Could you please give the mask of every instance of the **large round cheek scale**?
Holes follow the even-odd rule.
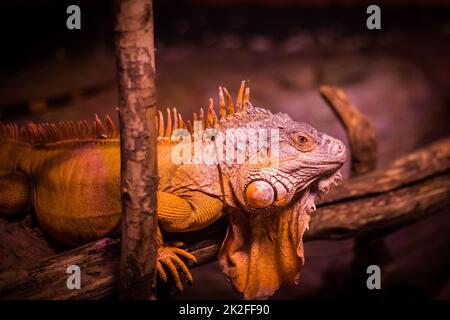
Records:
[[[261,180],[257,180],[252,182],[247,186],[246,191],[246,197],[248,204],[254,208],[259,209],[263,209],[268,207],[272,205],[275,199],[275,192],[273,186],[269,183],[265,181]]]

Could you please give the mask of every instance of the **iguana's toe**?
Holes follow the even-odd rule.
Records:
[[[191,254],[180,248],[167,246],[163,246],[158,249],[157,266],[158,273],[163,281],[166,282],[168,278],[164,267],[169,270],[174,280],[175,285],[179,291],[183,291],[183,287],[178,269],[180,269],[188,281],[191,283],[193,282],[193,277],[185,263],[179,256],[183,257],[192,262],[196,262],[195,257]]]
[[[166,273],[160,261],[157,261],[156,265],[157,267],[157,271],[159,275],[164,282],[167,282],[168,278]]]
[[[181,256],[187,259],[191,262],[193,263],[197,263],[196,257],[186,251],[182,249],[178,248],[172,248],[173,252],[180,256]]]
[[[164,257],[161,261],[169,270],[172,275],[175,285],[179,291],[183,291],[183,287],[181,281],[179,273],[176,267],[172,261],[172,258],[168,257]]]

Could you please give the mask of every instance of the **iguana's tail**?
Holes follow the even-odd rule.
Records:
[[[0,216],[13,215],[11,214],[26,212],[30,210],[32,205],[31,198],[31,188],[30,183],[26,176],[20,173],[12,173],[6,175],[0,176]]]

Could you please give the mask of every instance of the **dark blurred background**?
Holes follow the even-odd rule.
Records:
[[[379,167],[383,168],[394,159],[428,143],[450,134],[450,3],[446,1],[380,1],[382,30],[366,29],[366,7],[373,2],[358,0],[215,1],[211,0],[183,1],[154,0],[158,102],[160,108],[177,106],[185,118],[207,104],[209,96],[216,99],[218,86],[223,84],[235,92],[241,79],[250,79],[253,104],[270,107],[274,111],[288,112],[295,120],[308,122],[318,129],[345,140],[344,132],[337,120],[318,95],[318,86],[325,84],[343,87],[353,101],[373,122],[377,130],[380,149]],[[33,121],[92,119],[94,113],[115,115],[115,108],[117,103],[113,15],[113,1],[3,0],[0,5],[0,121]],[[376,235],[369,240],[321,241],[307,242],[305,246],[306,262],[299,287],[281,289],[274,298],[283,299],[339,297],[401,298],[450,298],[450,217],[447,209],[408,227]],[[16,226],[23,225],[31,227],[32,232],[39,233],[31,216],[12,220],[0,220],[0,270],[30,264],[59,250],[38,240],[31,246],[24,241],[26,237]],[[238,298],[221,272],[217,262],[193,269],[195,284],[180,298]],[[369,264],[382,264],[382,290],[369,292],[365,287],[365,267]],[[75,3],[81,7],[81,30],[67,30],[66,25],[66,7]]]

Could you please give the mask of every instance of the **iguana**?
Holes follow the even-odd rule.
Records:
[[[283,283],[297,283],[303,259],[302,235],[308,225],[309,216],[315,209],[315,200],[341,179],[339,170],[347,154],[342,142],[316,130],[307,124],[293,121],[287,114],[280,113],[274,114],[265,108],[253,106],[250,102],[250,90],[246,82],[242,82],[236,100],[232,99],[225,87],[219,87],[219,117],[217,116],[211,98],[207,113],[194,114],[194,124],[200,124],[200,129],[215,128],[216,136],[201,139],[206,146],[217,146],[215,138],[232,129],[250,129],[277,130],[277,150],[268,149],[270,154],[277,152],[277,161],[263,157],[260,162],[250,161],[248,151],[242,164],[233,159],[216,163],[174,163],[174,147],[180,148],[180,139],[174,136],[176,132],[194,132],[191,121],[185,122],[175,109],[167,111],[166,124],[161,111],[156,119],[159,132],[157,143],[159,181],[157,199],[157,212],[159,222],[157,268],[159,276],[166,282],[169,271],[179,291],[183,289],[178,269],[192,282],[192,276],[182,258],[194,263],[195,257],[181,248],[164,242],[161,229],[168,232],[184,232],[203,229],[225,215],[229,220],[229,226],[219,257],[223,270],[231,278],[234,288],[248,299],[269,298]],[[109,115],[103,123],[96,115],[91,127],[86,121],[33,124],[20,127],[15,124],[0,124],[0,214],[4,216],[33,209],[40,227],[52,237],[65,244],[76,246],[117,232],[121,217],[120,190],[120,152],[119,135]],[[235,151],[249,145],[253,139],[249,138],[235,146]]]

